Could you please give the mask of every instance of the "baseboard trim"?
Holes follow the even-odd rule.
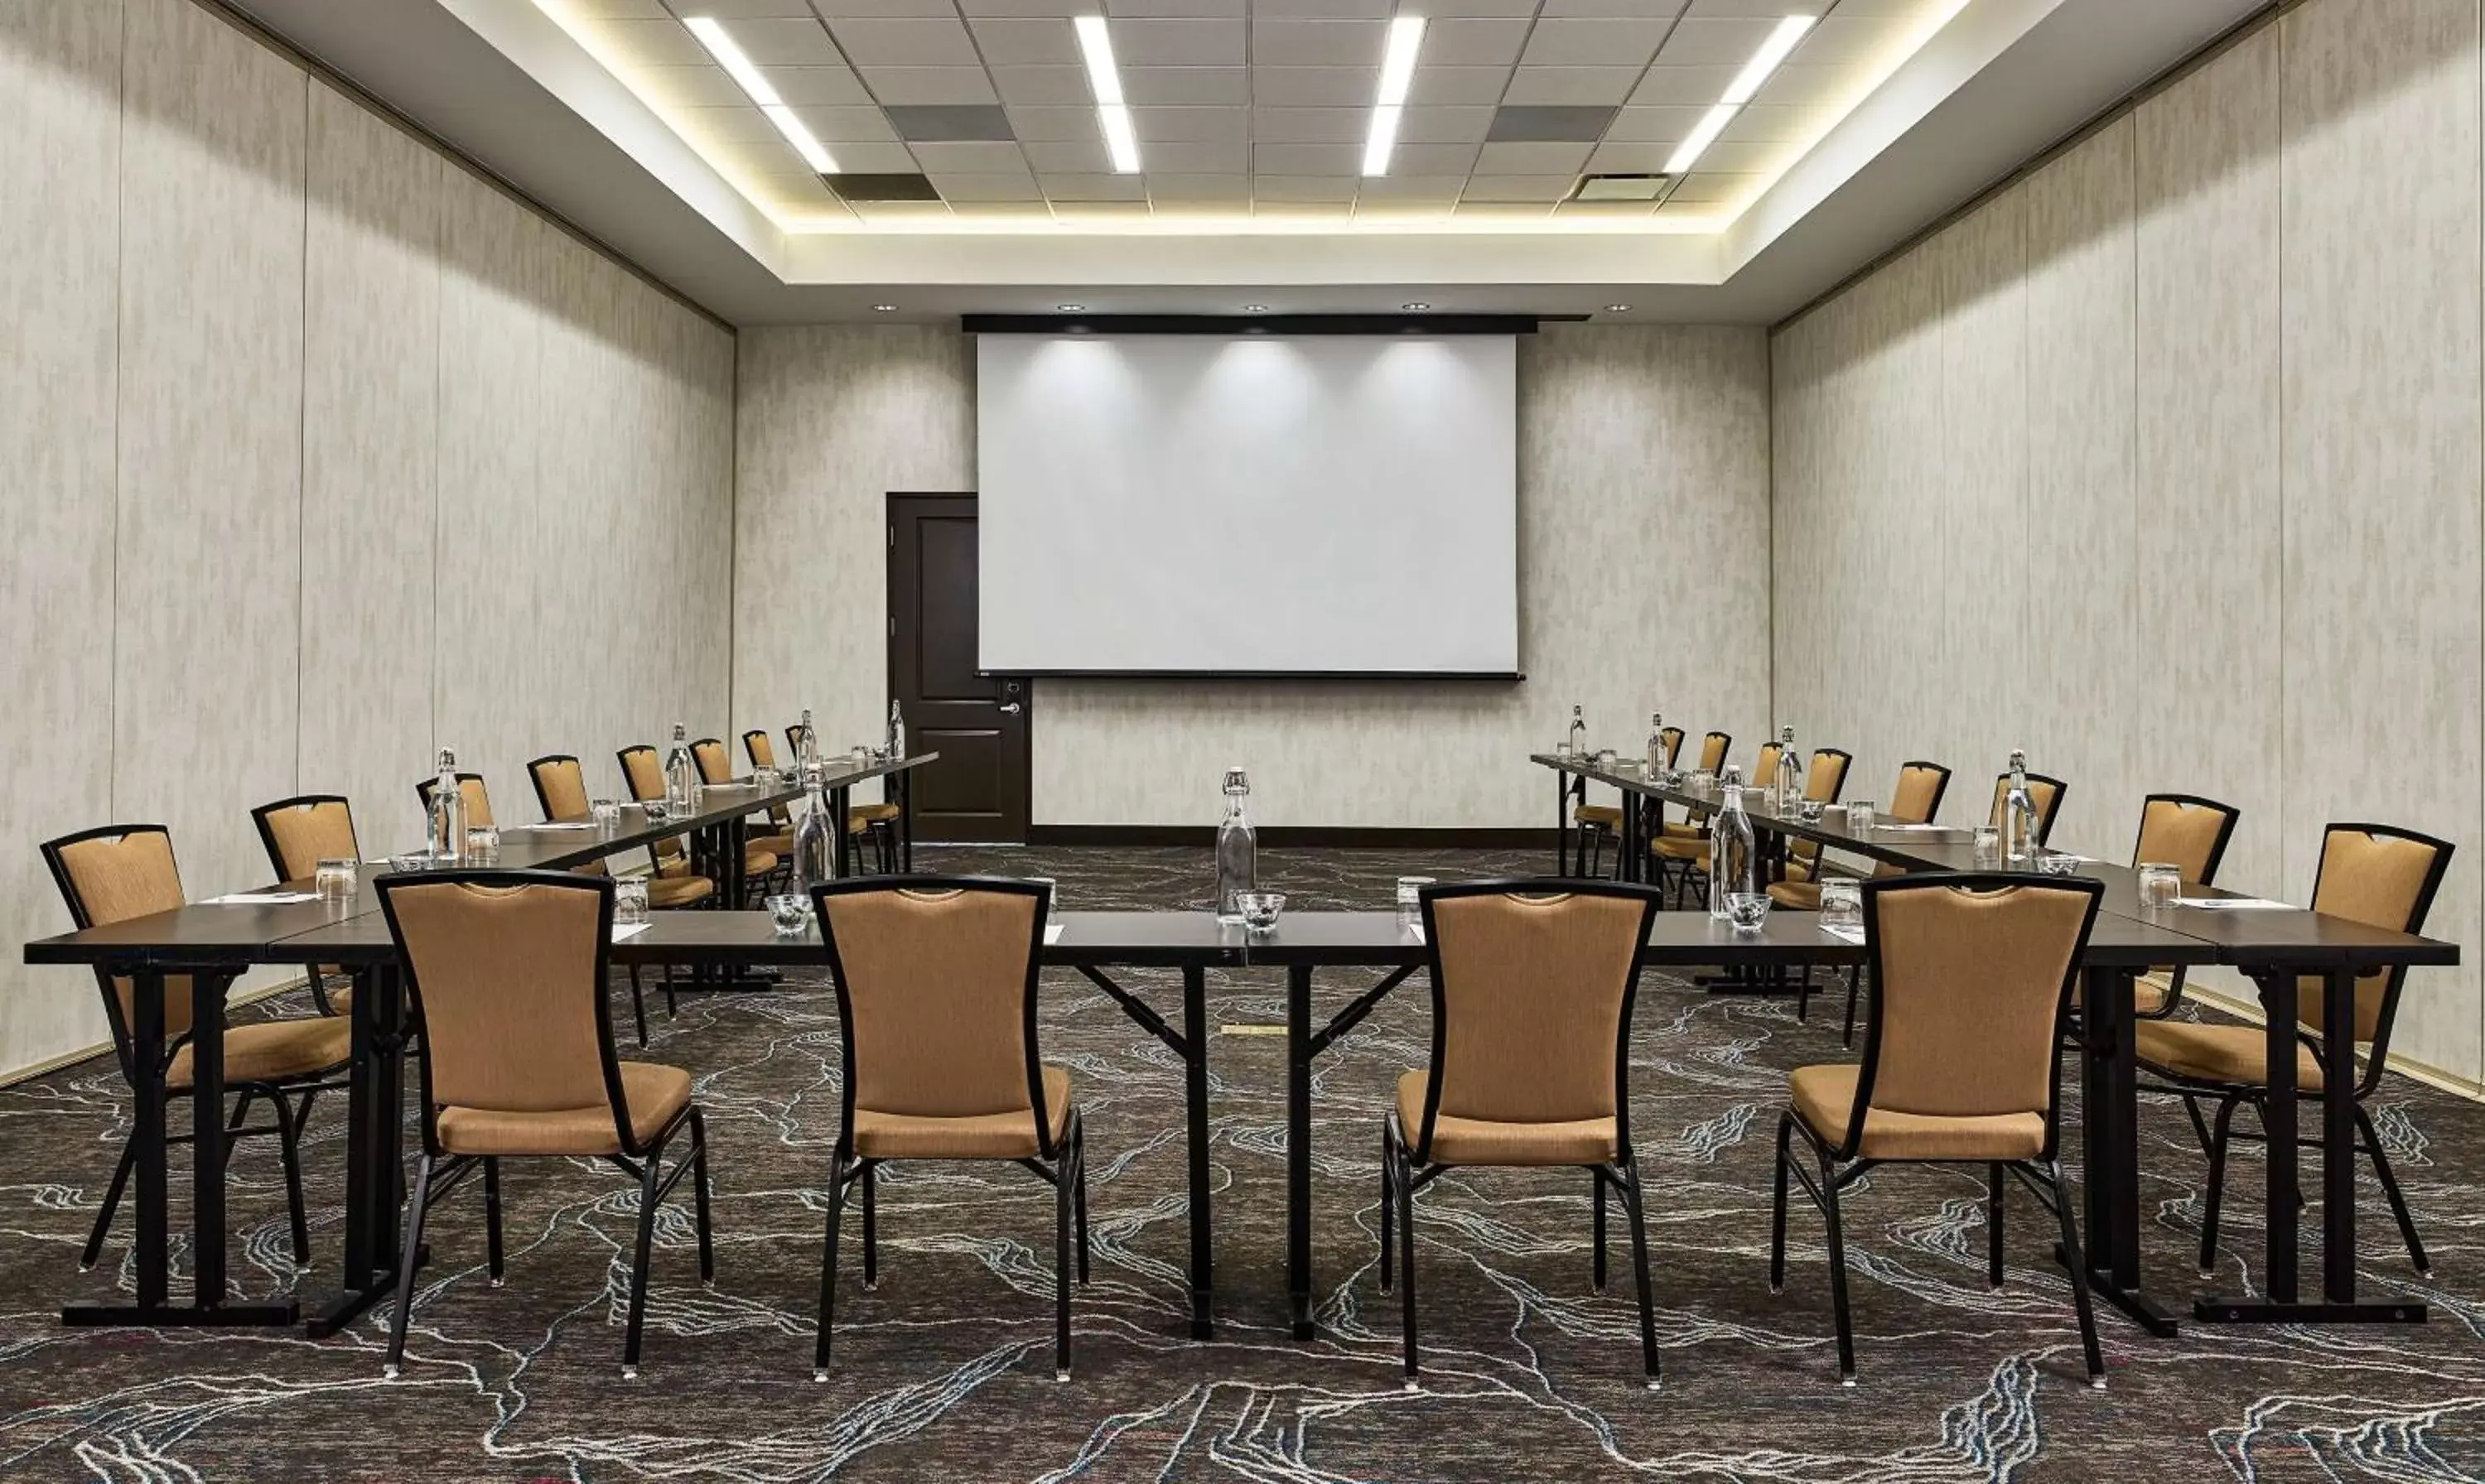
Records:
[[[0,1088],[14,1086],[50,1073],[111,1054],[114,1047],[107,1041],[63,1053],[39,1063],[0,1073]],[[306,975],[244,994],[228,996],[228,1006],[254,1004],[279,994],[303,987],[309,983]]]
[[[2485,1103],[2485,1084],[2394,1054],[2386,1060],[2388,1069],[2438,1090],[2471,1101]],[[2183,989],[2186,997],[2254,1025],[2266,1025],[2266,1018],[2259,1006],[2187,984]]]
[[[1272,848],[1523,850],[1552,850],[1555,832],[1543,828],[1311,826],[1259,826],[1256,831],[1259,844]],[[1041,824],[1029,826],[1029,846],[1140,847],[1214,847],[1215,825],[1079,824]]]

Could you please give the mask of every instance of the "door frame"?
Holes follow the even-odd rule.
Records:
[[[885,539],[884,567],[884,692],[882,715],[885,722],[887,702],[895,697],[895,674],[898,660],[897,639],[896,502],[900,500],[966,501],[976,510],[978,529],[978,582],[980,588],[981,567],[979,492],[942,490],[893,490],[886,492],[883,504]],[[1036,830],[1032,778],[1033,682],[1027,678],[1003,676],[980,669],[976,672],[1000,682],[1015,680],[1020,688],[1021,780],[1027,802],[1026,839],[1016,843],[1022,846],[1030,842]]]

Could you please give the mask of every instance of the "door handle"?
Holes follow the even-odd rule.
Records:
[[[1024,710],[1018,702],[1009,702],[998,707],[999,712],[1006,715],[1018,715]]]

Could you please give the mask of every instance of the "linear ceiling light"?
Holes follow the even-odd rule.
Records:
[[[1732,120],[1752,99],[1814,24],[1814,16],[1790,15],[1782,19],[1730,84],[1720,103],[1709,110],[1665,164],[1665,175],[1678,175],[1687,173]]]
[[[833,158],[781,99],[763,73],[752,63],[715,17],[694,15],[683,22],[812,170],[823,175],[838,173]]]
[[[1364,176],[1379,176],[1386,174],[1427,22],[1421,15],[1401,15],[1391,22],[1362,168]]]
[[[1076,16],[1075,27],[1115,174],[1135,174],[1141,169],[1132,116],[1125,104],[1106,20],[1100,13]]]

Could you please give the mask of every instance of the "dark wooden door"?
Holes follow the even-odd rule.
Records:
[[[921,840],[965,843],[1024,843],[1031,810],[1026,682],[1021,679],[983,676],[977,670],[978,554],[975,495],[891,494],[888,520],[889,683],[907,722],[909,751],[938,751],[941,759],[915,771],[913,783],[914,827]]]

